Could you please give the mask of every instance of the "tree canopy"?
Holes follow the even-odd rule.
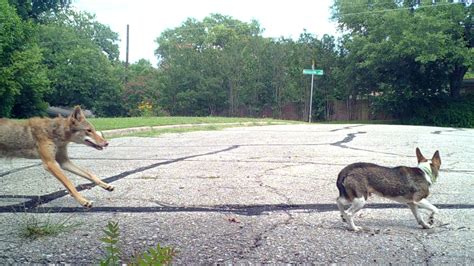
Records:
[[[357,84],[357,94],[378,94],[378,99],[384,108],[389,107],[394,114],[402,116],[411,111],[409,107],[414,101],[421,100],[427,101],[431,98],[438,98],[443,96],[460,97],[461,83],[466,72],[473,66],[474,58],[473,50],[472,5],[448,2],[436,3],[429,1],[396,1],[390,0],[368,1],[358,1],[336,0],[333,7],[333,15],[341,30],[345,33],[344,40],[345,58],[348,62],[348,71],[353,77]]]
[[[69,106],[79,104],[101,116],[180,115],[203,116],[210,115],[283,117],[290,108],[297,113],[297,119],[305,119],[308,115],[310,102],[309,91],[311,79],[301,71],[315,63],[315,68],[324,70],[324,75],[316,77],[314,95],[312,101],[312,117],[322,120],[330,118],[332,101],[344,101],[348,107],[361,100],[368,101],[371,111],[382,110],[396,118],[402,119],[413,116],[424,106],[459,106],[474,113],[473,104],[464,104],[460,85],[467,72],[472,73],[474,54],[472,48],[474,41],[472,12],[473,6],[463,2],[379,0],[335,0],[331,10],[340,30],[341,36],[317,36],[304,30],[298,39],[263,37],[263,30],[258,21],[244,22],[223,14],[211,14],[200,21],[190,17],[178,27],[166,30],[157,36],[155,53],[159,64],[154,66],[144,59],[127,66],[119,60],[118,35],[90,14],[73,10],[69,0],[28,1],[0,0],[0,116],[13,117],[25,117],[41,114],[48,105]],[[455,117],[460,117],[459,112],[450,112]]]

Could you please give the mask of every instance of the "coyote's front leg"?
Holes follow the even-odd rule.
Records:
[[[38,152],[43,163],[44,164],[44,168],[57,178],[66,188],[73,198],[84,207],[88,208],[92,207],[92,201],[89,201],[82,197],[82,195],[78,192],[73,184],[61,170],[58,164],[55,160],[53,154],[52,149],[54,149],[54,143],[40,143],[38,146]]]
[[[85,178],[93,182],[104,189],[109,191],[113,191],[114,190],[114,186],[104,182],[96,176],[93,174],[82,168],[81,168],[73,163],[69,160],[67,160],[63,162],[60,162],[60,166],[65,170]]]

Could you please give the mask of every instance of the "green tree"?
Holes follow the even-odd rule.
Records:
[[[103,24],[97,21],[96,20],[95,16],[87,12],[77,12],[70,9],[66,9],[60,12],[50,13],[44,13],[41,19],[43,24],[67,28],[75,34],[78,38],[90,40],[102,50],[107,56],[110,61],[118,62],[119,56],[119,49],[118,44],[119,38],[117,33],[112,31],[109,26]]]
[[[114,61],[115,55],[107,53],[99,43],[111,43],[107,41],[102,42],[95,39],[95,35],[84,29],[83,25],[87,24],[84,20],[91,17],[77,13],[67,13],[72,16],[58,16],[39,27],[39,42],[43,49],[45,57],[45,63],[49,68],[48,74],[54,92],[48,97],[49,104],[59,106],[66,106],[81,105],[94,111],[99,115],[114,116],[123,114],[124,110],[121,105],[121,96],[122,88],[116,70],[118,63]],[[87,25],[95,25],[97,22],[91,22]]]
[[[184,22],[182,26],[165,32],[157,39],[158,47],[156,51],[164,77],[163,104],[168,107],[171,114],[190,115],[188,114],[198,115],[221,114],[225,112],[235,115],[239,102],[239,94],[243,84],[243,75],[245,64],[251,60],[251,49],[247,49],[251,39],[257,36],[260,32],[258,23],[254,22],[247,24],[231,18],[217,14],[213,14],[202,21],[190,19]]]
[[[14,9],[10,6],[6,0],[0,0],[0,103],[0,116],[6,116],[23,117],[41,114],[47,106],[44,97],[50,90],[45,67],[42,63],[42,55],[33,37],[35,33],[33,25],[29,22],[22,21],[16,14]]]
[[[39,18],[43,13],[48,12],[57,12],[63,9],[67,9],[71,4],[71,0],[9,0],[9,3],[14,7],[15,7],[18,14],[21,18],[25,20],[30,18],[35,20]]]
[[[352,94],[358,95],[378,95],[375,99],[386,109],[391,110],[393,114],[402,117],[410,114],[415,101],[427,101],[447,95],[453,97],[459,97],[460,85],[464,75],[474,62],[472,46],[472,5],[452,3],[433,3],[429,1],[422,1],[418,4],[409,1],[405,2],[391,0],[365,1],[354,2],[345,0],[336,0],[333,7],[334,17],[338,22],[341,29],[347,34],[344,38],[345,59],[344,66],[345,80],[354,80],[350,83]]]
[[[126,69],[127,76],[124,88],[123,97],[123,102],[129,116],[138,116],[145,115],[148,111],[150,115],[164,115],[165,113],[161,105],[161,93],[162,87],[161,76],[158,69],[154,68],[148,60],[142,59],[137,62],[138,63],[131,64],[127,70]],[[145,109],[145,105],[149,105],[150,110]]]

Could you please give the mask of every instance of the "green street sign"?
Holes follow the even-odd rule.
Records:
[[[323,75],[323,70],[319,69],[303,69],[303,74],[314,75]]]

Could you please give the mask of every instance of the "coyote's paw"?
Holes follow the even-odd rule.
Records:
[[[92,208],[93,204],[93,201],[84,201],[86,202],[82,203],[83,207],[88,208]]]
[[[113,186],[108,184],[106,187],[103,188],[108,191],[112,191],[116,188]]]

